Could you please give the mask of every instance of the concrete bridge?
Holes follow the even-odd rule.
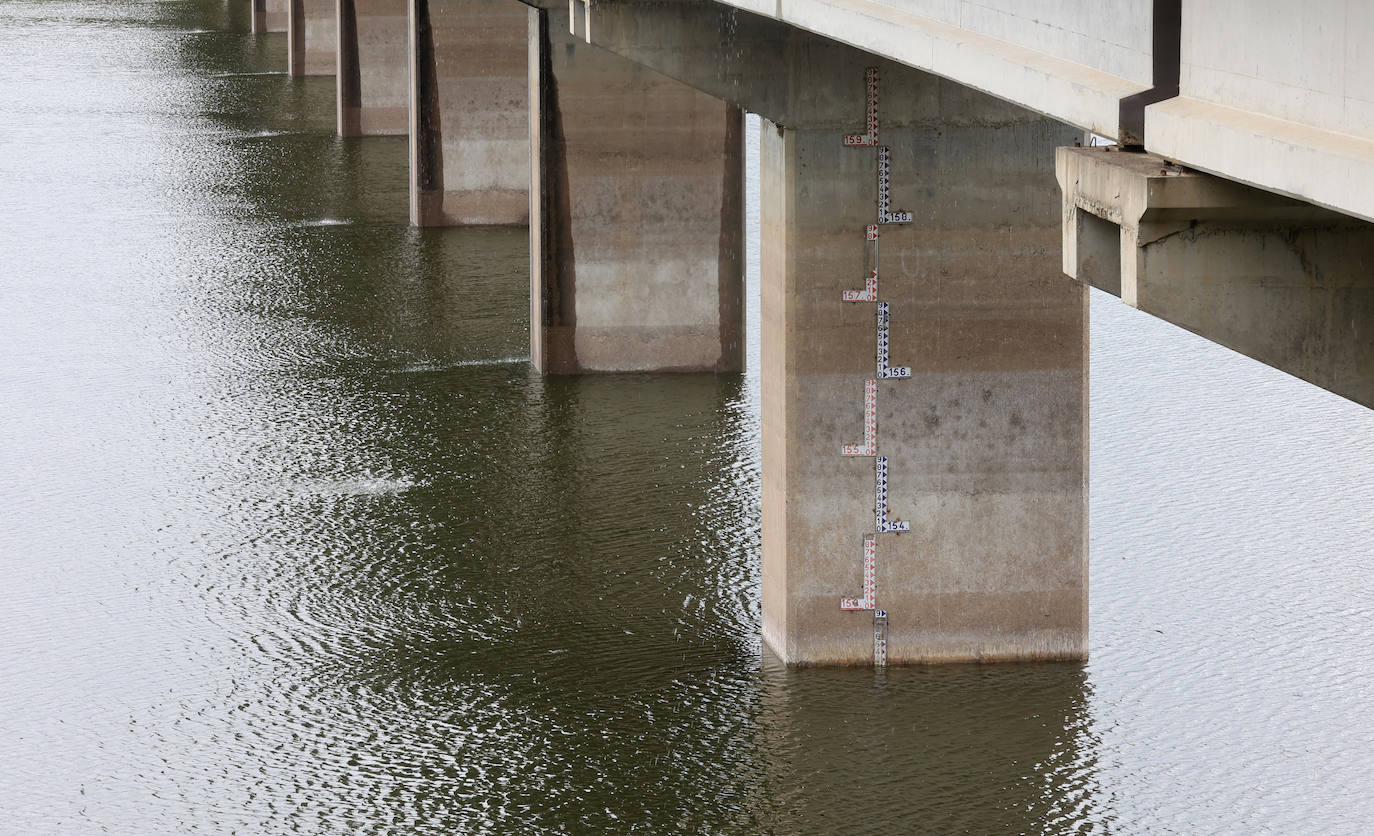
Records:
[[[1374,64],[1362,51],[1374,38],[1374,6],[1357,0],[1120,0],[529,0],[246,0],[255,31],[286,31],[292,74],[336,74],[340,135],[408,134],[413,224],[529,224],[531,247],[531,359],[544,374],[741,370],[743,359],[742,111],[761,115],[764,640],[788,662],[801,664],[1081,658],[1087,656],[1088,286],[1368,407],[1374,403]],[[1084,148],[1093,133],[1118,144]]]

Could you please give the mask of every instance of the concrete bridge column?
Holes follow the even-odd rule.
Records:
[[[529,29],[527,6],[514,0],[463,0],[459,2],[410,1],[412,55],[411,102],[411,221],[418,226],[465,225],[523,225],[528,223],[530,167],[528,107]]]
[[[886,630],[885,662],[1081,659],[1087,654],[1087,293],[1060,275],[1054,148],[1074,141],[1075,130],[948,81],[814,42],[792,56],[814,82],[796,101],[786,126],[764,121],[762,138],[763,606],[765,641],[790,664],[867,664],[875,661],[875,632]],[[890,148],[890,215],[909,210],[912,222],[879,223],[878,165],[882,147]],[[880,68],[876,131],[868,117],[864,63]],[[887,340],[882,339],[880,304],[887,305]]]
[[[289,73],[294,76],[317,75],[334,75],[336,71],[337,55],[337,0],[289,0],[288,11],[288,61]]]
[[[531,353],[534,364],[544,373],[655,371],[738,371],[743,367],[742,116],[739,108],[570,36],[567,11],[529,11],[530,138],[533,163],[530,206],[532,294]]]
[[[253,34],[260,34],[282,32],[288,31],[289,19],[289,4],[292,0],[251,0],[252,5],[251,22],[251,30]]]
[[[405,135],[408,129],[410,76],[408,38],[409,30],[407,0],[337,0],[338,58],[338,131],[340,136],[351,137],[370,135]]]

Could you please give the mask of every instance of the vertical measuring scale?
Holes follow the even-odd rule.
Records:
[[[885,610],[876,610],[874,614],[874,667],[884,667],[886,663],[887,649],[888,625],[887,614]]]
[[[872,268],[862,290],[844,290],[841,301],[856,303],[876,303],[876,328],[875,377],[864,382],[863,443],[841,445],[841,455],[851,457],[873,457],[875,461],[875,533],[863,537],[863,593],[861,597],[842,597],[839,605],[843,611],[874,611],[874,666],[885,667],[887,656],[888,618],[886,610],[877,609],[876,568],[877,534],[910,531],[910,521],[888,519],[888,458],[878,455],[877,413],[878,381],[911,378],[911,367],[890,365],[889,303],[879,300],[879,229],[884,224],[910,224],[914,218],[910,212],[891,209],[891,148],[878,145],[878,104],[879,76],[877,67],[866,69],[866,133],[844,135],[842,141],[845,147],[877,147],[877,223],[866,226],[866,241],[872,243]]]

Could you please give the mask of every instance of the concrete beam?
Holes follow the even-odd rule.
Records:
[[[760,114],[779,124],[790,124],[804,117],[795,111],[811,108],[810,92],[824,86],[823,79],[805,79],[807,65],[796,58],[842,38],[838,33],[853,23],[840,15],[815,32],[786,21],[786,16],[747,13],[713,0],[598,0],[594,4],[574,0],[573,29],[584,40]],[[1144,63],[1144,77],[1153,77],[1154,86],[1113,88],[1115,92],[1136,91],[1112,101],[1117,119],[1109,124],[1069,113],[1067,120],[1129,144],[1142,144],[1145,105],[1178,95],[1179,0],[1156,0],[1130,11],[1132,37],[1146,41],[1134,63]],[[1074,55],[1084,44],[1097,44],[1093,58],[1109,65],[1120,50],[1105,50],[1105,44],[1084,33],[1068,42],[1056,42],[1043,21],[1026,18],[1020,4],[1009,2],[1000,14],[1007,19],[998,24],[984,19],[981,23],[1007,36],[1030,37],[1026,31],[1004,32],[1010,25],[1042,30],[1034,41],[1045,49]],[[1001,90],[1003,98],[1018,106],[1036,108],[1036,101],[1048,92],[1035,86]],[[959,66],[940,66],[932,71],[981,90],[959,72]],[[998,4],[979,3],[962,18],[972,21]],[[919,18],[920,24],[947,34],[953,25]],[[871,27],[892,30],[896,22],[871,20]],[[1086,23],[1089,28],[1124,17],[1114,15]],[[1065,104],[1060,90],[1048,91],[1056,103]],[[1024,49],[1016,54],[1028,60],[1040,60]],[[978,41],[977,33],[959,28],[966,38]],[[994,71],[997,79],[1005,81],[1004,67]],[[1107,108],[1106,99],[1094,106]]]
[[[1360,46],[1374,38],[1374,6],[1359,0],[1319,0],[1297,5],[1279,0],[1162,0],[1124,4],[1074,3],[1028,5],[1018,0],[798,0],[575,0],[588,41],[785,125],[791,123],[789,95],[811,87],[782,89],[775,82],[777,70],[808,36],[836,41],[949,79],[1067,123],[1155,152],[1194,168],[1374,221],[1374,73],[1360,59]]]
[[[338,0],[337,12],[338,50],[337,80],[338,88],[338,134],[345,137],[372,135],[403,135],[408,132],[410,81],[409,52],[409,20],[407,0]]]
[[[740,371],[743,364],[743,192],[742,115],[738,108],[570,36],[567,9],[529,12],[531,187],[531,357],[543,373],[650,371]]]
[[[1149,130],[1147,150],[1197,169],[1246,184],[1314,203],[1368,221],[1374,221],[1374,136],[1355,136],[1184,96],[1147,107]]]
[[[1183,0],[1178,98],[1152,105],[1145,111],[1150,129],[1145,148],[1187,166],[1374,221],[1374,67],[1366,56],[1367,46],[1374,38],[1374,5],[1364,0]]]
[[[319,75],[334,75],[337,67],[337,0],[289,0],[288,11],[288,63],[289,73],[294,76]]]
[[[411,1],[411,221],[418,226],[467,225],[525,225],[529,218],[530,152],[528,118],[528,8],[515,0],[464,0],[460,2]]]
[[[1374,408],[1374,246],[1374,225],[1293,199],[1174,165],[1160,155],[1065,147],[1057,150],[1056,169],[1062,192],[1063,271],[1071,277],[1117,294],[1128,304],[1351,400]]]

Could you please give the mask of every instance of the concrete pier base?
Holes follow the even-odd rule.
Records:
[[[418,226],[469,225],[525,225],[529,219],[530,150],[528,120],[528,7],[516,0],[468,0],[458,3],[410,0],[412,56],[411,167],[411,221]]]
[[[319,75],[335,75],[337,63],[337,0],[289,0],[288,11],[288,63],[289,73],[294,76]]]
[[[251,30],[253,34],[287,32],[289,24],[289,5],[292,0],[251,0]]]
[[[530,138],[533,161],[530,208],[532,299],[530,356],[543,373],[655,371],[739,371],[743,361],[743,290],[742,115],[738,108],[570,36],[566,11],[529,11]]]
[[[338,60],[338,134],[345,137],[373,135],[405,135],[409,126],[409,94],[410,90],[408,0],[337,0]]]
[[[1087,293],[1059,274],[1057,194],[1050,164],[1055,146],[1073,141],[1076,131],[972,90],[841,48],[810,45],[795,60],[822,81],[795,103],[786,126],[764,121],[761,147],[763,464],[763,609],[765,642],[790,664],[872,664],[876,612],[841,610],[841,596],[858,596],[864,586],[865,538],[875,540],[875,609],[887,611],[886,663],[1076,659],[1087,655]],[[877,223],[877,147],[844,147],[841,136],[865,131],[865,62],[881,69],[878,144],[891,148],[891,209],[912,211],[914,222],[879,226],[877,299],[889,304],[890,364],[910,367],[910,378],[880,379],[876,372],[877,303],[842,301],[842,291],[863,288],[876,263],[865,226]],[[864,439],[866,381],[876,379],[876,434],[871,455],[842,455],[842,446]],[[879,456],[886,458],[888,519],[909,521],[908,533],[878,531],[875,492]]]
[[[1057,153],[1057,172],[1063,192],[1063,269],[1068,275],[1121,297],[1126,303],[1260,361],[1364,405],[1374,405],[1374,224],[1235,182],[1178,167],[1156,154],[1119,152],[1116,148],[1062,148]]]

